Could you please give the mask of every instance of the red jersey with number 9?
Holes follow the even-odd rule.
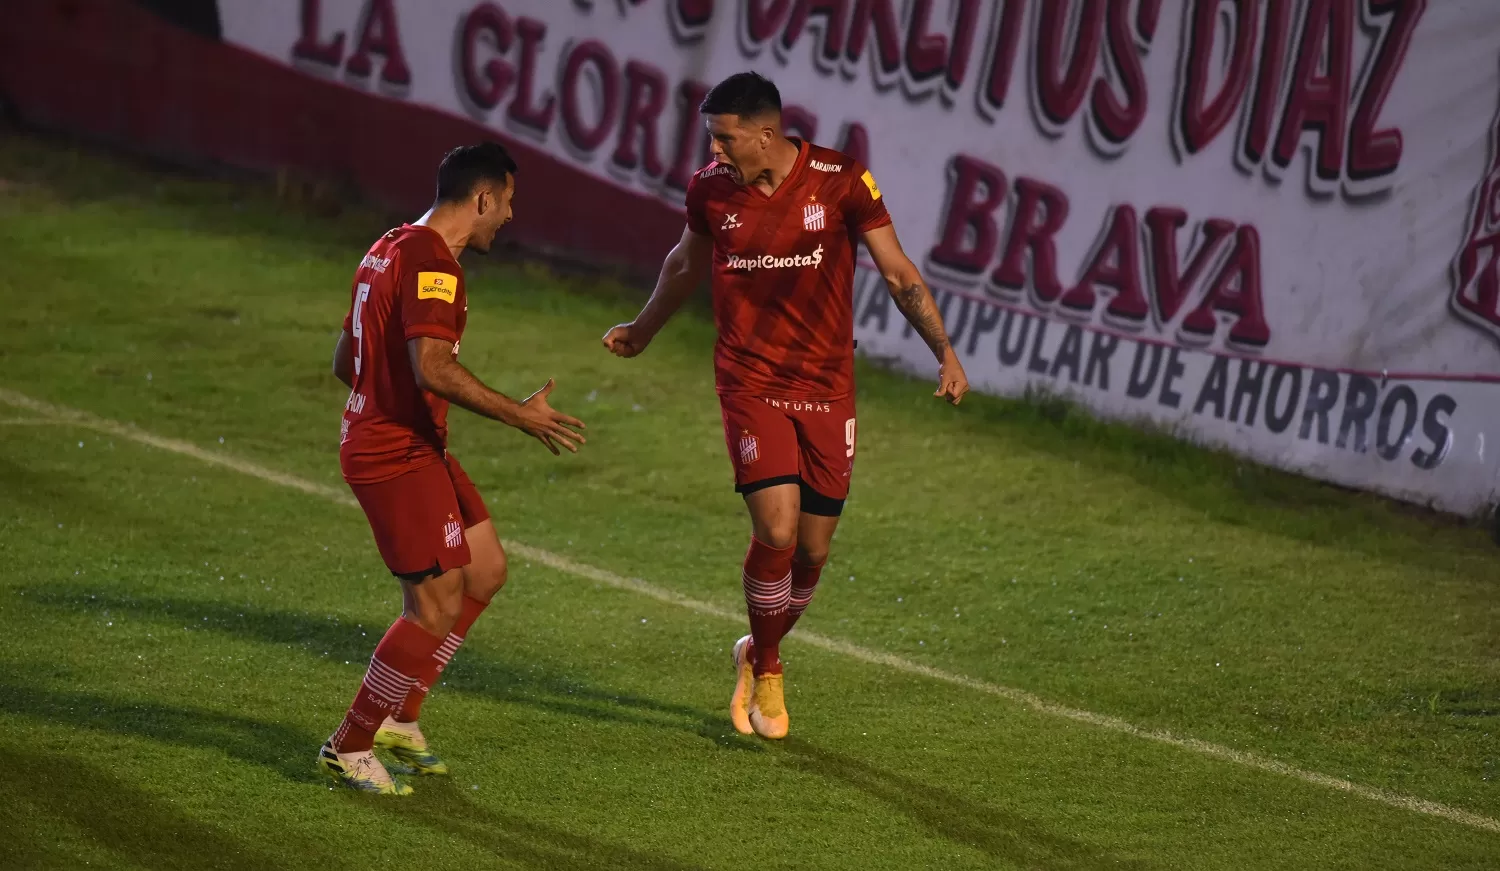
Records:
[[[467,303],[462,269],[438,232],[424,226],[407,224],[387,232],[371,248],[355,273],[350,311],[342,325],[354,341],[354,384],[343,415],[340,449],[340,464],[347,483],[370,484],[392,479],[408,471],[442,461],[445,455],[448,402],[421,389],[415,379],[406,342],[412,338],[427,337],[452,342],[455,358],[466,322]]]
[[[822,401],[842,399],[853,393],[853,285],[856,253],[861,234],[892,222],[870,171],[845,154],[795,139],[800,151],[793,169],[772,195],[735,181],[726,168],[713,164],[696,173],[685,196],[688,229],[714,240],[712,295],[718,338],[715,354],[717,392]]]

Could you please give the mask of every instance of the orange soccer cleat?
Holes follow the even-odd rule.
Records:
[[[748,735],[753,733],[749,712],[751,692],[754,681],[752,666],[752,636],[746,635],[736,642],[733,649],[733,655],[737,678],[730,705],[731,720],[735,730],[741,734]]]
[[[755,677],[749,708],[749,721],[756,734],[768,739],[780,739],[787,736],[789,728],[789,716],[785,707],[783,689],[783,674],[766,674]]]

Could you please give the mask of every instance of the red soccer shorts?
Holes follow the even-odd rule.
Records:
[[[393,479],[372,484],[350,485],[369,522],[378,548],[389,570],[400,579],[416,582],[468,564],[472,557],[463,531],[490,517],[478,490],[451,453],[444,461],[406,472]]]
[[[720,397],[727,446],[735,471],[736,491],[745,495],[773,485],[792,483],[802,486],[802,512],[827,516],[839,516],[848,494],[855,453],[855,408],[853,396],[833,401],[784,400],[733,394]]]

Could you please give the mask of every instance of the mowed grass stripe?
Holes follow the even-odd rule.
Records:
[[[1430,816],[1493,833],[1500,833],[1500,821],[1452,806],[1365,785],[1293,766],[1268,757],[1164,731],[1143,728],[1115,717],[1050,702],[1026,691],[956,674],[812,632],[799,631],[797,641],[861,661],[1003,698],[1043,714],[1183,749],[1190,752],[1350,794],[1402,810]],[[171,452],[355,508],[358,502],[348,493],[222,453],[206,450],[189,442],[157,435],[137,427],[94,415],[86,411],[56,405],[0,387],[0,402],[44,416],[40,422],[77,426]],[[740,622],[742,615],[643,581],[577,562],[559,554],[508,540],[504,545],[513,554],[570,575],[631,592],[715,618]]]

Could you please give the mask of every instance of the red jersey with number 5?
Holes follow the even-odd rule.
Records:
[[[838,400],[853,393],[853,278],[860,234],[891,222],[875,180],[865,168],[845,154],[793,139],[800,148],[794,168],[772,195],[736,182],[726,169],[714,163],[696,173],[686,194],[687,223],[692,232],[714,238],[712,293],[718,337],[715,354],[717,392],[817,400]]]
[[[342,327],[354,340],[354,385],[344,410],[340,448],[341,467],[346,481],[353,484],[368,484],[388,480],[405,472],[441,461],[445,455],[448,402],[419,388],[414,376],[407,345],[409,338],[428,337],[452,342],[455,358],[466,322],[467,303],[462,269],[439,234],[426,226],[407,224],[387,232],[371,247],[355,274],[351,308]]]

